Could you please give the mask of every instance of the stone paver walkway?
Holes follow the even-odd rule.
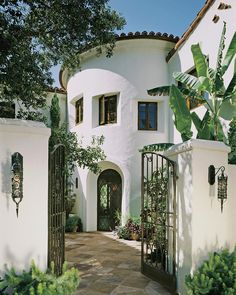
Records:
[[[169,295],[170,293],[159,284],[151,280],[140,273],[140,242],[119,240],[114,237],[112,233],[96,232],[91,233],[74,233],[66,235],[66,261],[68,261],[70,265],[77,267],[80,273],[81,281],[78,290],[74,295],[120,295],[126,295],[130,294],[135,295]]]

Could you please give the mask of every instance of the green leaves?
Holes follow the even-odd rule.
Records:
[[[175,80],[180,82],[193,89],[197,89],[199,88],[201,84],[198,78],[195,77],[189,74],[180,72],[175,72],[174,71],[173,76]]]
[[[55,93],[53,97],[54,98],[52,98],[50,110],[51,123],[51,127],[52,129],[59,128],[60,124],[60,113],[59,100],[57,95]]]
[[[232,120],[235,116],[236,118],[236,104],[232,104],[228,99],[227,101],[223,101],[220,108],[219,115],[221,117],[226,120]]]
[[[231,254],[228,250],[224,250],[218,253],[212,253],[207,261],[203,262],[203,264],[195,271],[193,275],[186,276],[185,282],[188,290],[188,294],[200,295],[201,294],[212,294],[231,295],[235,294],[236,280],[236,268],[235,264],[236,258],[236,249]]]
[[[208,67],[207,63],[206,58],[203,54],[202,52],[199,44],[196,44],[191,46],[191,50],[193,55],[194,62],[198,77],[207,77],[207,73]]]
[[[185,141],[191,138],[192,137],[191,124],[192,120],[191,119],[191,115],[189,110],[187,107],[186,102],[184,97],[177,87],[174,85],[171,86],[170,97],[170,106],[174,114],[175,118],[175,124],[176,128],[181,134],[183,141]]]
[[[3,279],[0,283],[0,293],[4,295],[5,294],[30,295],[69,295],[73,294],[76,290],[79,284],[79,277],[78,270],[74,268],[68,269],[65,262],[63,268],[63,273],[60,277],[56,277],[52,269],[46,272],[42,272],[33,261],[29,271],[22,271],[22,273],[16,273],[13,268],[6,272]]]
[[[10,101],[17,100],[27,108],[31,108],[36,109],[45,106],[45,91],[52,85],[53,81],[50,70],[53,65],[60,64],[71,68],[78,67],[79,60],[78,54],[92,47],[101,47],[105,44],[107,55],[111,55],[114,47],[115,39],[115,31],[121,29],[125,23],[125,20],[108,6],[108,0],[99,1],[89,0],[72,0],[68,1],[54,0],[43,1],[15,0],[1,1],[0,10],[1,33],[0,40],[1,47],[0,52],[0,94],[1,100]]]
[[[152,96],[161,95],[169,95],[170,91],[170,86],[161,86],[159,87],[158,87],[148,90],[148,94]]]
[[[235,32],[229,46],[223,61],[222,66],[221,74],[224,75],[224,74],[227,70],[230,64],[236,53],[236,32]]]
[[[230,123],[229,125],[230,127],[228,134],[229,143],[231,150],[230,154],[229,155],[229,163],[232,164],[236,164],[236,118],[234,118]]]
[[[224,94],[224,100],[231,99],[229,98],[234,98],[236,95],[236,72],[235,72],[226,90]]]
[[[197,134],[197,138],[202,139],[208,140],[212,140],[213,138],[213,125],[211,121],[211,117],[209,111],[207,111],[204,116],[202,120],[201,120],[195,112],[191,113],[191,117],[196,128],[198,132]]]

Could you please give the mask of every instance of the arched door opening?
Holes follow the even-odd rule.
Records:
[[[98,178],[98,188],[97,193],[98,191],[97,216],[97,230],[102,231],[109,231],[114,229],[116,225],[116,216],[121,213],[122,193],[122,180],[120,174],[116,171],[112,169],[107,169],[102,172]]]

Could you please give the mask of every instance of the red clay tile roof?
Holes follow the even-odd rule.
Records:
[[[156,32],[156,33],[152,31],[150,32],[145,31],[141,32],[138,31],[134,33],[133,32],[125,33],[121,33],[120,35],[116,34],[115,37],[117,41],[127,40],[132,39],[153,39],[167,41],[171,42],[176,43],[179,41],[179,37],[171,34]],[[61,86],[63,87],[60,89],[66,91],[63,85],[62,80],[62,75],[63,71],[61,70],[60,69],[59,76],[59,81]]]
[[[206,13],[216,0],[207,0],[205,4],[198,14],[197,15],[197,16],[190,25],[188,29],[185,32],[180,39],[176,44],[174,48],[170,51],[166,58],[167,63],[173,55],[174,55],[177,50],[186,40],[189,36],[196,28]]]
[[[47,89],[47,92],[55,93],[66,94],[67,93],[65,89],[63,88],[53,87],[51,87]]]
[[[117,41],[131,39],[145,39],[143,38],[150,39],[155,39],[168,41],[176,43],[179,41],[179,37],[171,34],[156,32],[150,31],[152,32],[149,32],[145,31],[141,32],[138,31],[134,33],[132,32],[126,33],[128,34],[122,33],[121,34],[115,36]]]

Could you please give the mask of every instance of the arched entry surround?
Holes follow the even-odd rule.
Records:
[[[88,172],[86,183],[86,189],[84,213],[85,219],[84,227],[86,231],[97,231],[97,183],[99,175],[96,175],[91,172]],[[122,182],[122,206],[121,213],[123,217],[129,215],[129,208],[130,182],[130,175],[128,170],[126,166],[120,163],[116,163],[112,159],[108,159],[108,161],[103,161],[99,163],[102,171],[109,169],[113,169],[120,174]]]

